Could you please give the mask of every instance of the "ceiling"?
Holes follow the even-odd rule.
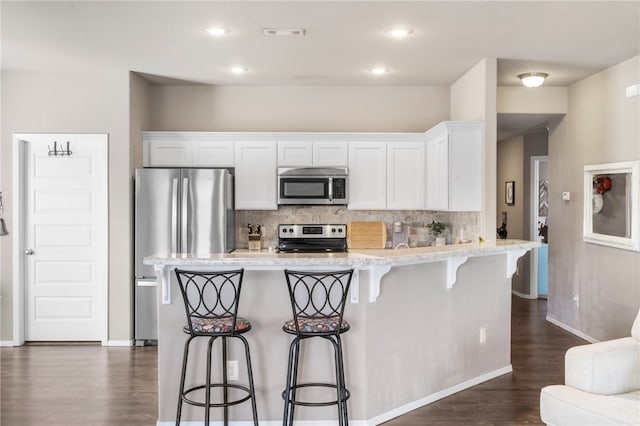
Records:
[[[640,53],[640,1],[321,1],[183,1],[41,2],[4,0],[0,3],[2,70],[137,71],[154,83],[234,85],[339,86],[399,86],[450,85],[483,58],[498,57],[498,86],[520,85],[516,74],[529,71],[548,72],[547,86],[567,86]],[[265,37],[262,32],[265,28],[304,28],[305,37]],[[413,34],[402,40],[389,38],[384,32],[395,25],[413,28]],[[204,29],[215,25],[231,29],[230,34],[219,38],[211,37]],[[249,68],[246,74],[235,75],[228,71],[234,64]],[[374,65],[389,69],[386,75],[376,76],[369,71]]]

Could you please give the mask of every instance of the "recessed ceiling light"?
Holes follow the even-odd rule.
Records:
[[[386,33],[389,37],[398,38],[403,38],[408,36],[413,33],[413,30],[409,28],[403,27],[396,27],[390,29],[386,31]]]
[[[383,75],[389,72],[389,69],[382,67],[375,67],[371,69],[371,73],[375,75]]]
[[[240,66],[234,66],[230,68],[230,71],[234,74],[242,74],[248,72],[248,68]]]
[[[211,35],[217,37],[223,36],[231,32],[230,31],[230,30],[226,28],[218,27],[211,27],[206,29],[207,32]]]
[[[537,72],[530,72],[522,74],[518,75],[518,77],[521,81],[524,86],[532,88],[541,86],[544,82],[548,75],[547,73]]]

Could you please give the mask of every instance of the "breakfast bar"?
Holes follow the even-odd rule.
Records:
[[[282,324],[292,316],[283,270],[336,270],[353,268],[355,272],[344,317],[351,325],[351,330],[343,336],[346,383],[351,393],[348,403],[350,424],[378,424],[469,387],[511,371],[510,352],[511,276],[515,273],[517,259],[540,243],[518,240],[502,240],[434,247],[422,247],[393,250],[352,250],[347,253],[295,254],[243,250],[222,254],[179,254],[146,257],[144,262],[156,268],[160,285],[158,317],[158,425],[170,425],[175,421],[182,349],[186,336],[181,330],[186,320],[180,292],[173,273],[176,268],[198,271],[213,271],[244,268],[245,272],[238,315],[250,319],[253,327],[245,336],[251,346],[253,370],[260,423],[281,423],[283,406],[281,394],[285,387],[288,348],[291,337],[282,331]],[[322,381],[332,377],[331,347],[323,342],[310,342],[301,352],[305,367],[299,373],[303,380]],[[331,421],[337,418],[336,407],[298,407],[295,420],[316,421]],[[247,421],[251,419],[251,408],[240,405],[229,409],[231,421]],[[182,421],[202,421],[202,410],[184,407]],[[194,368],[187,372],[187,381],[197,381],[202,375],[202,369]],[[240,349],[231,345],[229,359],[243,359]],[[246,372],[240,368],[239,383],[246,383]],[[212,420],[220,420],[219,410],[212,410]],[[309,399],[327,398],[309,391]],[[204,358],[190,365],[204,365]]]

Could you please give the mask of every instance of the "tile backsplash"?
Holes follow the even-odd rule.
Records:
[[[338,224],[359,221],[373,221],[386,223],[387,229],[387,247],[391,247],[392,227],[393,222],[402,222],[411,226],[409,243],[411,247],[426,246],[432,245],[434,239],[426,225],[435,220],[444,223],[446,228],[442,235],[446,238],[447,245],[459,241],[462,233],[463,239],[476,240],[479,236],[480,222],[480,212],[452,212],[411,210],[393,211],[384,210],[358,211],[349,210],[344,206],[284,206],[275,211],[254,211],[244,210],[236,211],[236,248],[248,248],[247,224],[261,225],[263,230],[263,248],[278,246],[277,225],[282,224],[329,224],[333,223]]]

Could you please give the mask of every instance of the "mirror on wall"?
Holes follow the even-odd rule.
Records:
[[[584,166],[584,241],[629,250],[640,251],[640,161],[625,162],[591,165]]]

